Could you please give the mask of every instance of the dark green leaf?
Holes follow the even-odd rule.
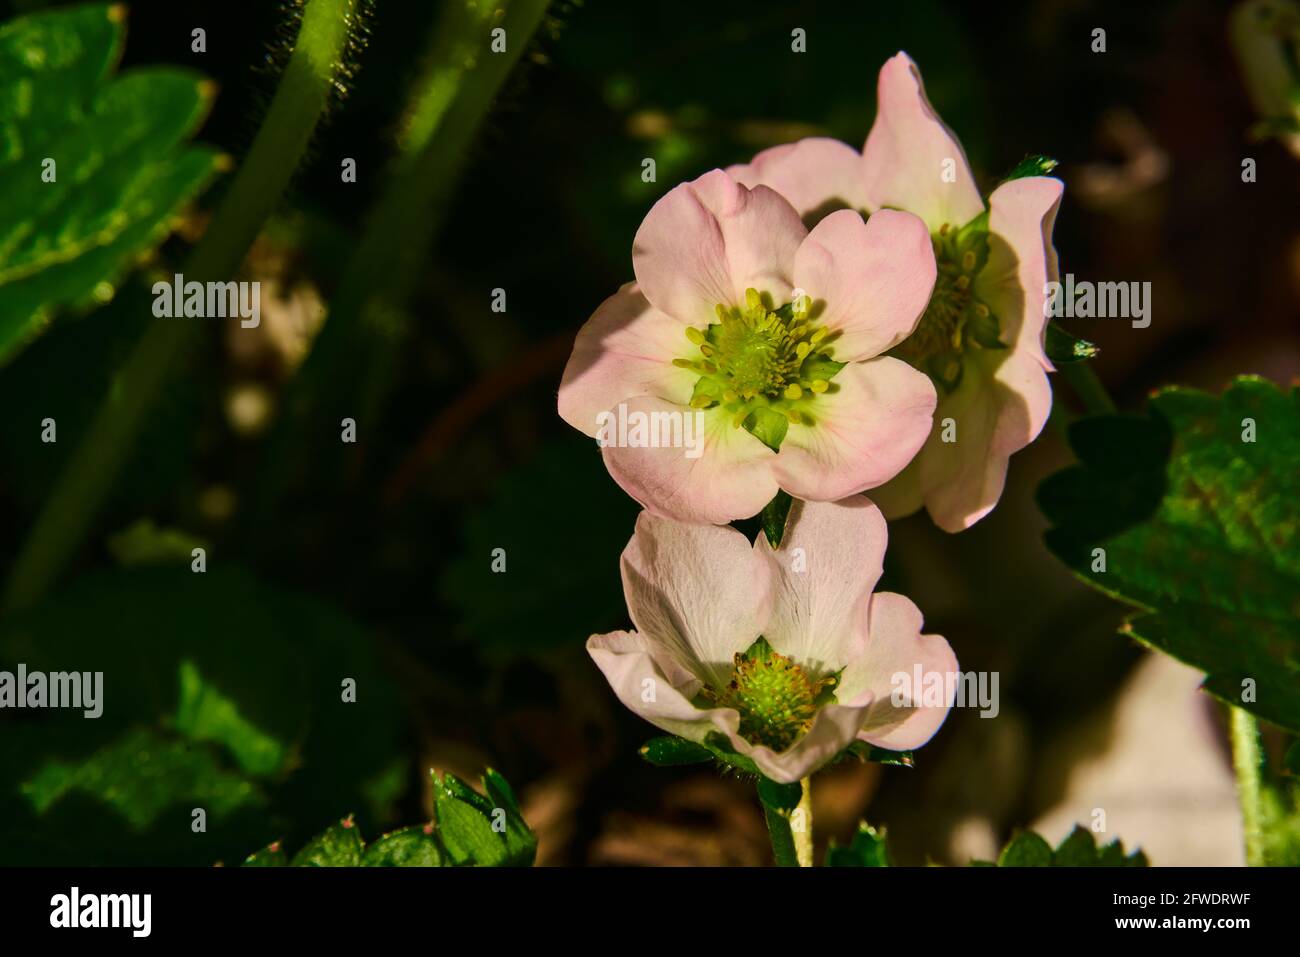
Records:
[[[360,867],[364,845],[354,821],[349,817],[332,826],[314,838],[292,858],[291,867]]]
[[[763,508],[761,515],[762,529],[773,549],[780,546],[793,501],[792,497],[784,491],[778,491],[774,498]]]
[[[248,867],[279,867],[288,865],[288,859],[282,847],[281,843],[277,841],[250,855],[244,860],[241,866]]]
[[[1152,397],[1150,416],[1101,416],[1076,422],[1069,435],[1081,463],[1049,478],[1039,489],[1039,503],[1053,525],[1045,537],[1050,549],[1088,583],[1143,610],[1125,624],[1124,632],[1207,673],[1206,689],[1222,699],[1293,731],[1300,730],[1300,525],[1295,506],[1300,496],[1300,390],[1285,391],[1258,377],[1241,377],[1220,397],[1182,387],[1166,389]]]
[[[1010,171],[1004,179],[1011,180],[1020,178],[1049,175],[1057,166],[1058,160],[1039,154],[1028,154]]]
[[[915,767],[914,753],[910,750],[904,751],[892,751],[874,746],[862,741],[855,741],[846,750],[861,761],[897,766]]]
[[[885,828],[876,829],[862,820],[850,844],[845,847],[839,847],[832,843],[827,852],[826,867],[890,867]]]
[[[219,157],[212,149],[182,146],[208,112],[212,89],[190,70],[142,68],[111,78],[122,44],[124,7],[95,4],[32,14],[0,25],[0,228],[0,362],[7,359],[44,328],[55,309],[84,307],[110,299],[123,274],[169,232],[176,209],[200,191],[217,170]],[[45,181],[46,160],[53,160],[53,181]]]
[[[1050,866],[1052,861],[1052,849],[1044,839],[1032,832],[1022,832],[1014,837],[1004,848],[997,859],[998,867],[1043,867]]]
[[[96,798],[113,808],[137,831],[146,830],[161,814],[180,805],[189,813],[190,808],[203,808],[209,817],[219,820],[245,806],[263,806],[266,800],[255,782],[223,767],[216,752],[152,729],[136,728],[75,764],[51,757],[22,786],[22,791],[37,813],[44,816],[54,804],[78,793]]]
[[[366,848],[361,864],[366,867],[445,867],[444,855],[437,839],[433,825],[415,825],[383,836]]]
[[[485,798],[454,775],[447,772],[440,780],[434,775],[435,808],[438,834],[451,862],[456,865],[495,866],[529,866],[535,855],[537,841],[521,818],[513,795],[500,779],[483,783],[493,799]]]
[[[530,649],[580,644],[593,633],[621,626],[627,615],[619,575],[619,557],[630,536],[640,507],[609,479],[598,450],[587,437],[575,434],[558,439],[527,464],[501,480],[491,492],[485,505],[467,514],[462,532],[464,543],[440,582],[440,592],[462,623],[462,637],[493,648]],[[579,501],[602,521],[568,523],[563,532],[567,559],[555,561],[556,524],[535,521],[537,515],[554,515],[558,489],[568,501]],[[504,549],[505,571],[494,570],[493,555],[496,548]]]
[[[1100,353],[1099,347],[1088,341],[1074,336],[1064,330],[1055,322],[1048,322],[1045,339],[1045,351],[1049,359],[1055,364],[1065,364],[1090,359]]]
[[[783,784],[775,782],[764,776],[759,778],[757,785],[758,796],[765,807],[788,813],[798,806],[802,796],[802,788],[798,782]]]
[[[1012,838],[999,854],[997,867],[1094,867],[1098,866],[1143,867],[1148,866],[1147,858],[1140,850],[1126,855],[1119,840],[1115,840],[1099,849],[1091,832],[1081,826],[1077,826],[1054,850],[1042,837],[1031,831],[1020,832]],[[973,861],[972,865],[985,865],[989,862]]]
[[[714,757],[713,753],[702,745],[674,736],[660,736],[646,742],[639,750],[641,757],[649,763],[658,766],[670,766],[694,764],[712,761]]]

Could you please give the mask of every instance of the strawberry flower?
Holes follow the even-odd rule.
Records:
[[[961,146],[928,102],[918,68],[903,52],[886,62],[879,75],[877,116],[861,154],[839,141],[815,137],[763,151],[749,164],[727,170],[747,186],[767,185],[783,195],[809,223],[847,208],[869,214],[868,221],[891,210],[906,210],[922,218],[930,233],[937,262],[937,283],[917,330],[890,352],[928,375],[939,389],[933,429],[919,454],[898,477],[870,494],[890,518],[911,513],[924,505],[936,523],[947,531],[961,531],[988,514],[1001,496],[1010,455],[1029,444],[1040,432],[1050,412],[1051,393],[1046,374],[1054,370],[1043,350],[1045,286],[1058,275],[1050,237],[1063,186],[1058,179],[1030,176],[1005,182],[991,194],[986,209]]]
[[[840,503],[794,503],[781,547],[773,550],[762,533],[752,547],[736,529],[674,522],[643,511],[622,558],[624,593],[635,630],[592,636],[587,649],[624,705],[661,729],[694,741],[715,743],[751,759],[765,776],[785,784],[811,775],[857,739],[894,751],[920,747],[938,730],[954,700],[957,661],[943,637],[921,634],[922,616],[913,603],[899,594],[871,592],[880,576],[887,534],[883,515],[867,498],[856,496]],[[925,677],[900,695],[899,675]],[[946,688],[940,701],[919,692],[927,686]]]
[[[768,187],[746,188],[718,169],[672,190],[654,205],[634,238],[633,265],[636,278],[603,303],[579,332],[559,389],[559,413],[573,427],[600,438],[603,418],[616,409],[656,421],[697,414],[704,438],[696,455],[678,448],[602,442],[604,460],[615,481],[654,515],[695,523],[724,523],[756,514],[781,488],[799,500],[834,501],[880,485],[897,475],[926,441],[937,396],[929,379],[900,358],[884,355],[912,335],[934,285],[935,264],[926,224],[909,212],[885,211],[865,222],[851,210],[830,214],[809,233],[792,205]]]

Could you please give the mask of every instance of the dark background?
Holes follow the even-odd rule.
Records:
[[[679,182],[803,135],[833,135],[860,148],[874,115],[876,70],[900,48],[918,61],[933,105],[962,140],[978,179],[989,188],[1027,152],[1056,156],[1067,188],[1055,231],[1062,271],[1098,281],[1151,281],[1155,309],[1147,330],[1116,319],[1074,320],[1068,328],[1102,347],[1094,367],[1122,407],[1137,409],[1151,388],[1171,381],[1216,390],[1241,371],[1289,382],[1300,369],[1297,159],[1279,143],[1250,137],[1256,122],[1228,42],[1227,5],[1207,2],[835,3],[590,2],[557,5],[476,138],[408,305],[355,355],[290,462],[268,460],[269,429],[229,408],[235,390],[273,417],[322,302],[327,303],[371,202],[381,193],[403,104],[438,3],[373,3],[365,48],[282,207],[246,263],[246,277],[264,280],[263,340],[253,349],[217,333],[170,387],[89,543],[49,603],[9,629],[6,662],[38,647],[105,665],[110,708],[95,727],[4,714],[0,862],[230,862],[277,836],[299,842],[335,817],[355,811],[367,834],[428,816],[424,770],[499,768],[522,794],[546,863],[763,863],[768,852],[752,788],[703,769],[653,770],[635,752],[655,730],[621,709],[582,649],[588,635],[626,626],[616,562],[638,511],[606,475],[594,447],[556,417],[555,388],[574,333],[602,299],[631,277],[630,240],[653,200]],[[956,710],[913,768],[837,768],[819,791],[819,837],[847,836],[859,815],[888,826],[900,860],[953,862],[950,829],[973,817],[1003,837],[1060,798],[1066,768],[1106,746],[1109,714],[1139,651],[1113,632],[1124,611],[1076,583],[1044,550],[1034,487],[1071,457],[1054,423],[1014,460],[1000,507],[970,532],[948,537],[921,515],[893,525],[884,587],[911,595],[966,668],[1001,672],[1002,716],[993,722]],[[34,422],[56,414],[61,435],[77,436],[145,321],[118,303],[62,321],[0,375],[0,554],[12,556],[74,442],[40,447]],[[222,91],[199,138],[240,158],[257,130],[293,33],[277,3],[132,3],[124,64],[184,64],[217,80]],[[294,759],[248,786],[168,767],[144,785],[98,771],[78,778],[43,814],[32,807],[30,782],[52,766],[77,767],[142,725],[171,730],[180,662],[191,661],[258,727],[289,746]],[[143,518],[211,543],[207,579],[180,567],[123,565],[112,538]],[[159,257],[177,263],[226,184],[219,180]],[[189,812],[216,790],[227,807],[201,839],[189,833]],[[341,453],[332,408],[358,409],[361,440]],[[360,705],[348,712],[336,702],[339,676],[360,676]],[[359,183],[337,181],[342,156],[358,159]],[[807,30],[808,53],[790,53],[791,28]],[[490,574],[491,549],[507,550],[508,573]],[[189,52],[193,27],[207,29],[207,54]],[[1258,182],[1241,182],[1242,158],[1258,160]],[[656,158],[657,183],[640,181],[644,157]],[[488,308],[496,287],[508,291],[504,315]],[[1095,27],[1107,30],[1106,53],[1090,51]],[[5,16],[42,3],[0,3]],[[211,760],[238,779],[228,754]],[[267,303],[271,279],[286,298]]]

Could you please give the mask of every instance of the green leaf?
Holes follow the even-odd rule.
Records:
[[[485,798],[451,773],[433,777],[435,808],[439,836],[451,862],[456,865],[493,866],[530,866],[535,856],[537,841],[523,821],[513,794],[501,778],[490,771],[483,783],[491,799]]]
[[[167,563],[190,565],[193,559],[193,549],[201,547],[205,549],[210,548],[210,542],[179,529],[160,528],[151,521],[143,518],[107,539],[108,549],[118,564],[127,567]]]
[[[997,863],[1001,867],[1043,867],[1050,866],[1052,862],[1052,848],[1046,841],[1034,832],[1023,832],[1018,834],[1007,844],[999,855]]]
[[[185,660],[180,663],[180,699],[175,720],[176,729],[191,740],[216,742],[224,745],[233,755],[243,770],[255,777],[275,774],[285,763],[285,746],[274,737],[264,733],[241,715],[236,703],[205,680],[193,661]]]
[[[861,820],[851,842],[847,847],[838,847],[833,841],[828,849],[826,859],[826,867],[890,867],[885,828],[875,828]]]
[[[762,407],[754,409],[745,419],[743,425],[745,429],[774,451],[778,451],[788,429],[789,421],[785,415],[770,408]]]
[[[367,848],[362,859],[362,867],[440,867],[445,865],[444,853],[436,837],[433,825],[426,824],[408,827],[383,836]]]
[[[20,789],[37,814],[44,815],[55,805],[78,793],[109,805],[137,832],[145,831],[165,812],[179,805],[189,808],[202,807],[210,818],[220,820],[245,807],[262,807],[267,801],[256,783],[224,767],[212,749],[196,747],[183,740],[152,729],[135,728],[96,751],[85,760],[69,762],[56,758],[47,759]]]
[[[183,147],[208,112],[213,88],[191,71],[173,68],[140,68],[112,78],[123,43],[124,7],[96,4],[31,14],[0,25],[0,252],[0,362],[5,361],[43,329],[54,310],[105,302],[134,263],[167,236],[176,210],[209,182],[218,168],[219,154],[206,147]]]
[[[1118,838],[1098,849],[1091,831],[1077,825],[1070,834],[1053,850],[1046,840],[1032,831],[1024,831],[1016,834],[999,853],[997,867],[1148,867],[1148,862],[1141,850],[1126,855]],[[972,861],[973,866],[987,866],[988,862]]]
[[[802,788],[799,782],[795,782],[784,784],[773,781],[765,776],[761,776],[757,783],[757,790],[760,800],[765,807],[775,810],[788,813],[798,806],[802,796]]]
[[[193,575],[187,566],[104,571],[85,576],[34,609],[0,622],[0,669],[24,662],[29,670],[103,673],[103,716],[87,722],[79,712],[53,711],[18,735],[0,734],[0,845],[15,849],[11,860],[69,863],[208,864],[217,859],[235,860],[279,834],[300,845],[311,833],[297,830],[356,810],[376,830],[393,824],[394,790],[377,791],[376,782],[388,780],[399,746],[401,719],[399,699],[374,657],[368,635],[336,607],[258,583],[245,573],[226,565]],[[184,764],[203,761],[211,772],[178,771],[176,787],[122,787],[104,765],[113,754],[141,775],[149,769],[134,757],[157,753]],[[54,799],[37,806],[21,791],[54,764],[77,783],[50,789]],[[269,812],[251,800],[237,805],[225,821],[213,812],[222,794],[237,785],[267,797]],[[193,839],[187,818],[194,806],[207,808],[210,828],[203,842]],[[145,728],[157,743],[133,751],[121,741]],[[79,842],[65,841],[63,827],[68,819],[80,818]],[[342,680],[356,680],[357,701],[342,701]]]
[[[847,753],[857,758],[861,761],[913,768],[915,764],[914,754],[912,750],[900,751],[893,751],[877,747],[862,741],[855,741],[846,749]]]
[[[364,844],[353,819],[348,817],[333,825],[315,837],[292,858],[291,867],[355,867],[361,864]]]
[[[770,545],[774,548],[779,546],[783,537],[784,531],[793,502],[792,496],[783,491],[778,491],[774,498],[762,509],[761,518],[763,531],[766,535]]]
[[[1020,178],[1049,175],[1059,164],[1057,160],[1040,154],[1028,154],[1005,176],[1004,181],[1014,180]]]
[[[704,746],[676,736],[660,736],[646,742],[639,750],[641,757],[652,765],[664,767],[695,764],[712,761],[714,757],[713,753]]]
[[[1045,339],[1045,351],[1049,359],[1055,364],[1066,364],[1090,359],[1099,354],[1100,348],[1088,341],[1074,336],[1064,330],[1055,322],[1048,322]]]
[[[260,850],[249,855],[243,862],[241,866],[246,867],[275,867],[288,866],[288,859],[280,842],[277,841]]]
[[[525,650],[579,645],[591,634],[620,627],[626,616],[619,573],[619,556],[627,544],[640,507],[609,480],[598,451],[587,437],[575,433],[553,440],[532,460],[497,483],[483,506],[466,514],[457,558],[449,564],[438,589],[461,625],[459,636],[494,649]],[[557,502],[584,502],[584,508],[603,517],[601,522],[566,522],[562,532],[556,523],[535,521],[538,514],[560,519]],[[493,555],[503,548],[506,571],[494,570]],[[555,561],[556,542],[563,539],[566,559]]]
[[[807,380],[813,380],[822,379],[830,382],[846,364],[832,359],[821,353],[806,358],[800,369],[800,377]]]
[[[1039,489],[1039,504],[1054,526],[1045,534],[1048,547],[1089,584],[1142,610],[1127,620],[1122,631],[1207,673],[1206,689],[1218,697],[1292,731],[1300,729],[1300,518],[1295,509],[1300,493],[1300,390],[1285,391],[1259,377],[1240,377],[1219,397],[1192,389],[1168,388],[1153,396],[1149,416],[1098,416],[1072,425],[1069,437],[1081,463],[1047,479]]]

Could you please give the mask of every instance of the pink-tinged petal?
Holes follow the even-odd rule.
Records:
[[[989,352],[968,358],[959,389],[941,399],[935,414],[935,428],[918,457],[922,492],[927,510],[936,524],[948,532],[963,531],[987,515],[997,503],[1003,491],[1010,456],[1037,437],[1050,412],[1051,394],[1045,371],[1035,357],[1020,352]],[[952,418],[956,441],[942,442],[943,419]]]
[[[740,183],[751,188],[760,185],[770,187],[791,203],[806,223],[812,225],[829,213],[839,209],[863,209],[866,205],[863,162],[861,154],[848,145],[830,138],[812,137],[770,148],[760,153],[748,164],[729,167],[726,172]]]
[[[920,216],[933,232],[947,222],[960,227],[983,212],[983,203],[965,154],[955,135],[948,129],[928,101],[918,67],[905,53],[899,53],[884,64],[879,74],[877,115],[863,149],[866,193],[870,210],[888,207],[906,210]]]
[[[920,478],[920,459],[924,452],[924,448],[908,465],[905,469],[892,479],[880,486],[872,489],[867,493],[867,497],[877,505],[886,519],[893,520],[905,517],[914,513],[923,507],[924,501]]]
[[[821,672],[837,671],[856,655],[857,623],[881,574],[887,539],[886,523],[878,508],[866,498],[857,495],[840,502],[794,502],[781,544],[775,552],[760,533],[754,547],[770,566],[774,591],[772,613],[764,635],[775,650]]]
[[[876,211],[865,223],[855,211],[841,210],[824,218],[801,244],[795,257],[794,276],[795,286],[813,299],[815,320],[834,331],[833,356],[837,361],[854,361],[881,355],[912,334],[928,303],[936,278],[936,264],[931,237],[924,223],[914,215],[893,210]]]
[[[738,184],[722,170],[714,170],[694,181],[677,186],[654,205],[634,237],[633,266],[641,290],[654,306],[686,324],[712,323],[716,304],[742,305],[747,287],[771,293],[777,304],[788,300],[794,254],[807,232],[794,208],[773,190],[761,186],[751,190]]]
[[[808,731],[784,752],[777,752],[765,745],[755,745],[742,739],[728,720],[729,709],[716,709],[713,718],[715,725],[727,738],[735,750],[751,759],[765,776],[779,783],[794,783],[810,775],[827,763],[855,739],[872,706],[868,697],[854,704],[828,704],[819,711]]]
[[[891,593],[873,594],[865,620],[866,632],[862,655],[845,667],[836,697],[850,701],[869,695],[872,703],[861,726],[860,738],[874,745],[893,750],[908,750],[925,744],[941,726],[955,699],[959,672],[956,658],[946,640],[940,636],[922,634],[923,616],[909,598]],[[896,688],[904,697],[899,706],[892,702]],[[915,684],[919,668],[921,685]]]
[[[929,377],[891,356],[845,365],[832,381],[832,390],[816,397],[810,407],[814,425],[790,425],[771,470],[778,484],[795,498],[812,501],[837,501],[882,484],[900,472],[922,446],[929,432],[937,395]]]
[[[651,395],[679,404],[688,404],[698,374],[672,365],[672,359],[689,357],[697,351],[685,337],[683,324],[652,307],[634,283],[628,283],[601,305],[578,333],[560,385],[558,400],[559,415],[571,425],[593,438],[599,430],[599,417],[630,396]]]
[[[626,401],[627,415],[670,415],[681,418],[683,441],[687,438],[687,422],[694,447],[663,447],[657,448],[606,446],[602,451],[609,473],[626,492],[654,514],[685,522],[722,524],[756,514],[779,490],[771,471],[777,455],[743,428],[733,427],[727,414],[719,409],[701,411],[643,395]]]
[[[718,689],[732,671],[734,655],[747,649],[762,633],[770,614],[771,586],[768,565],[755,553],[744,535],[728,527],[684,524],[643,512],[638,518],[634,535],[622,555],[621,566],[625,596],[630,615],[640,634],[679,665]]]
[[[700,683],[697,678],[676,668],[672,661],[664,658],[660,650],[643,635],[626,631],[592,636],[587,643],[588,653],[604,675],[618,698],[627,708],[663,730],[699,742],[715,730],[715,709],[697,709],[690,701],[699,691]]]
[[[1046,318],[1047,284],[1058,279],[1057,255],[1052,242],[1052,233],[1063,190],[1062,181],[1047,177],[1029,177],[1009,181],[998,187],[990,197],[989,206],[990,249],[988,262],[977,278],[975,290],[1000,319],[1003,343],[1037,359],[1044,369],[1053,371],[1043,349]]]

